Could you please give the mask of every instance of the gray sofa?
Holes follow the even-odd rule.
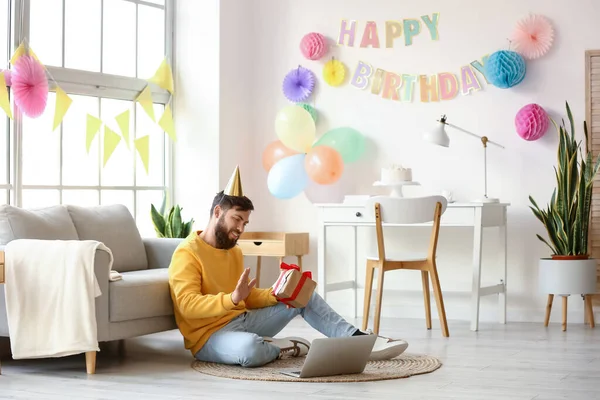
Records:
[[[108,252],[98,250],[95,259],[95,272],[102,294],[95,301],[99,342],[114,341],[169,330],[176,329],[168,281],[168,268],[173,252],[182,239],[142,238],[129,209],[122,205],[87,207],[64,205],[29,210],[3,204],[0,208],[0,251],[8,242],[17,239],[66,240],[96,240],[104,243],[113,253],[113,270],[122,274],[122,280],[109,281]],[[4,285],[0,285],[0,336],[9,337],[4,292]],[[95,373],[95,352],[86,353],[87,373]]]

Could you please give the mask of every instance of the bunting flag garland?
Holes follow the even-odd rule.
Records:
[[[129,130],[130,126],[130,110],[126,110],[126,111],[122,113],[115,117],[115,119],[118,125],[124,140],[128,149],[130,149],[130,134]]]
[[[146,135],[135,140],[135,147],[144,166],[147,175],[148,174],[149,168],[149,137],[150,136]]]
[[[10,106],[10,102],[7,89],[5,77],[5,73],[4,71],[0,73],[0,106],[4,111],[10,119],[13,119],[12,111]]]
[[[106,164],[109,159],[120,142],[121,141],[121,137],[108,127],[105,124],[104,129],[104,147],[103,166],[106,166]]]
[[[174,94],[174,88],[172,72],[170,65],[168,63],[166,57],[157,70],[152,78],[148,79],[148,81],[154,83],[160,87],[168,91],[172,94]]]
[[[136,101],[141,105],[144,110],[153,121],[155,121],[153,102],[151,90],[149,85],[148,84],[136,99]]]
[[[173,120],[170,104],[167,105],[158,123],[158,124],[169,136],[174,143],[177,139],[176,137],[176,133]]]
[[[89,155],[91,144],[99,130],[102,124],[101,120],[87,113],[86,128],[86,150]]]
[[[108,162],[121,142],[124,141],[129,151],[134,147],[148,175],[149,171],[150,136],[146,135],[133,140],[135,146],[131,146],[132,137],[131,126],[131,111],[130,107],[114,117],[118,130],[111,129],[99,118],[91,114],[86,113],[85,141],[86,145],[86,153],[90,154],[91,146],[96,137],[100,135],[103,157],[103,166],[106,166]],[[177,141],[177,137],[170,100],[166,104],[164,111],[158,120],[155,115],[153,96],[150,84],[154,84],[170,93],[171,98],[174,94],[174,83],[172,69],[166,57],[165,57],[151,78],[147,79],[147,84],[134,100],[134,104],[138,102],[151,120],[159,126],[164,133],[168,135],[173,142]],[[11,56],[10,65],[19,65],[19,59],[24,56],[30,56],[42,66],[47,77],[48,83],[53,82],[55,94],[55,106],[51,129],[53,133],[63,122],[66,115],[73,106],[73,98],[59,86],[48,70],[29,46],[27,40],[23,40]],[[13,116],[9,91],[11,69],[6,71],[0,71],[0,107],[11,120]],[[102,136],[100,130],[104,124],[104,131]]]
[[[72,99],[59,87],[57,85],[56,90],[56,99],[55,108],[54,121],[52,131],[56,130],[56,129],[61,123],[72,103]]]

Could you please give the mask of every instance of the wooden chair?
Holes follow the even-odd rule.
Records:
[[[436,253],[441,215],[446,211],[447,201],[443,196],[432,196],[413,198],[402,198],[382,196],[376,196],[369,199],[366,208],[368,213],[374,213],[376,225],[377,255],[367,257],[363,321],[362,329],[367,330],[374,273],[378,270],[378,278],[377,299],[374,322],[374,333],[379,333],[384,280],[385,272],[396,270],[417,270],[421,271],[424,296],[426,323],[427,329],[431,329],[431,308],[430,301],[429,280],[431,276],[443,337],[449,337],[442,292],[436,266]],[[386,256],[384,243],[383,224],[411,225],[428,223],[432,221],[432,230],[428,254],[405,254]]]

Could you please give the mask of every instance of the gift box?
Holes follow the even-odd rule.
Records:
[[[310,271],[300,272],[300,268],[295,264],[289,265],[283,262],[280,267],[281,273],[274,286],[272,292],[279,301],[295,308],[301,308],[307,305],[316,287],[316,282],[312,280],[312,275]]]

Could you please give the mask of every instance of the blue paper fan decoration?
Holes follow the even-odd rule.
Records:
[[[485,72],[487,80],[495,86],[503,89],[512,87],[518,84],[524,79],[526,72],[526,66],[525,61],[521,55],[514,51],[502,50],[494,53],[489,57],[485,65]]]

